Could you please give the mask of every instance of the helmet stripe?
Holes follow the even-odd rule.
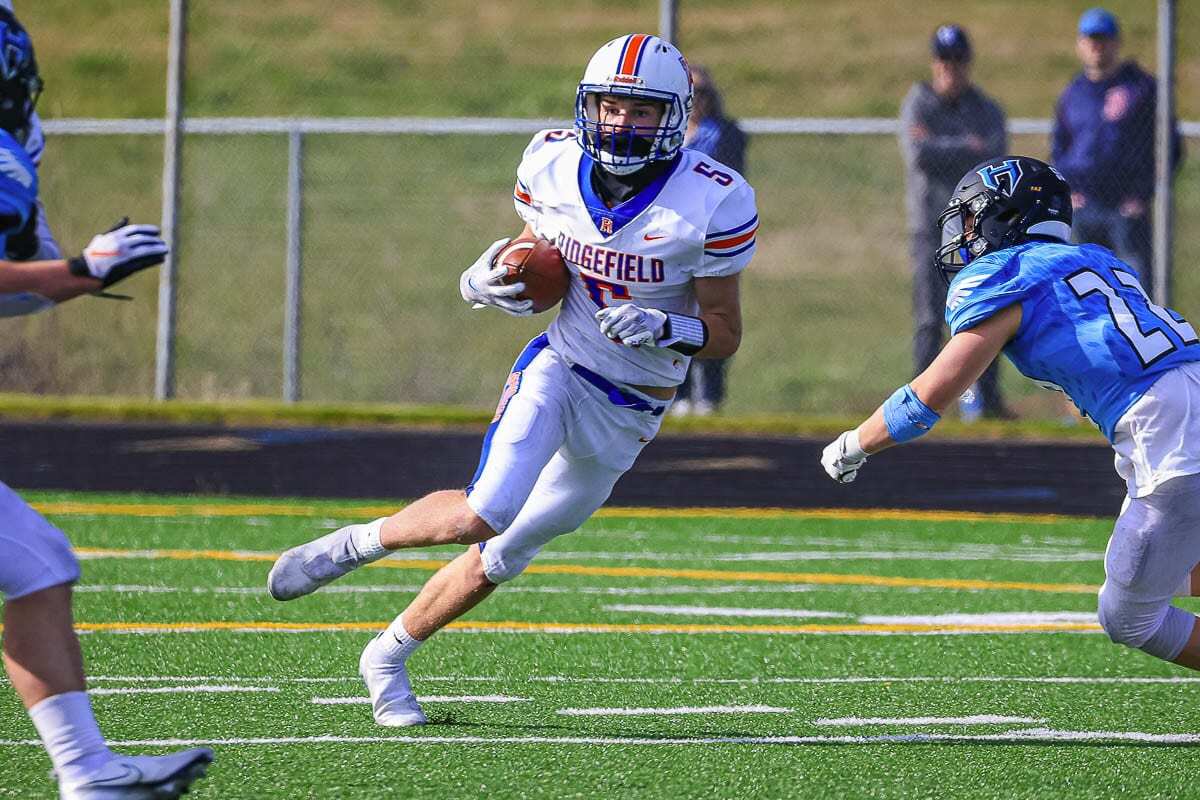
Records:
[[[629,37],[623,50],[619,63],[618,74],[631,75],[636,75],[645,43],[649,36],[645,34],[637,34]]]
[[[650,48],[646,45],[648,45],[652,37],[646,36],[639,49],[636,65],[635,65],[633,74],[637,74],[640,69],[643,57]]]

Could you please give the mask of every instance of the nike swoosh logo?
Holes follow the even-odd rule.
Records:
[[[661,235],[645,235],[644,238],[645,241],[652,241],[664,238],[666,238],[665,234]]]

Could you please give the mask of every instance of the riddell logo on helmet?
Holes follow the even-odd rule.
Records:
[[[627,84],[632,85],[644,85],[644,80],[636,75],[625,75],[619,74],[611,77],[611,83]]]

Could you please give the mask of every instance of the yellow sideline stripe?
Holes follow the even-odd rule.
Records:
[[[605,507],[592,515],[601,518],[629,518],[682,519],[705,518],[784,519],[819,519],[876,521],[985,522],[1047,524],[1094,519],[1052,514],[1028,514],[925,510],[820,508],[798,509],[763,507],[694,507],[672,508],[634,507]],[[390,515],[401,507],[402,503],[386,506],[361,505],[329,506],[266,503],[194,504],[148,503],[94,503],[70,501],[33,503],[41,513],[53,515],[106,515],[148,517],[320,516],[342,518],[364,518]]]
[[[1096,623],[1049,623],[954,625],[920,624],[817,624],[791,625],[671,624],[644,623],[635,624],[505,621],[457,621],[449,624],[447,628],[467,631],[516,632],[667,633],[693,634],[708,633],[804,634],[809,633],[936,633],[1090,632],[1101,630]],[[228,621],[166,622],[121,622],[77,623],[76,630],[95,632],[129,631],[164,632],[223,631],[268,632],[326,631],[333,632],[376,631],[388,625],[387,620],[374,622],[351,622],[333,623],[311,622]]]
[[[1063,593],[1094,593],[1098,587],[1085,584],[1066,584],[966,579],[913,578],[855,574],[694,569],[629,566],[597,566],[577,564],[535,564],[526,567],[525,572],[531,574],[598,576],[611,577],[681,578],[694,580],[829,584],[838,585],[938,588],[960,590],[1008,590]],[[133,550],[98,548],[77,548],[76,552],[82,556],[101,557],[142,557],[150,559],[273,562],[277,556],[269,553],[250,553],[233,551],[165,549]],[[445,559],[405,560],[388,558],[372,563],[368,567],[432,571],[449,563]]]

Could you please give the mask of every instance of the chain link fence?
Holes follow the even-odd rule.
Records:
[[[727,412],[833,414],[865,411],[912,373],[912,270],[904,162],[897,109],[910,81],[928,77],[928,33],[951,12],[970,22],[980,55],[975,72],[985,90],[1010,105],[1011,151],[1049,159],[1052,104],[1020,102],[1021,80],[993,89],[988,80],[1001,57],[980,46],[999,25],[998,15],[935,5],[900,53],[880,52],[877,67],[899,57],[905,68],[881,89],[879,76],[859,76],[854,62],[830,64],[820,82],[841,81],[843,94],[865,93],[859,102],[832,95],[816,108],[822,118],[809,117],[804,102],[771,103],[776,78],[764,53],[743,50],[744,62],[730,61],[706,31],[727,12],[699,2],[682,6],[679,22],[684,50],[709,64],[730,108],[751,134],[747,173],[757,192],[761,219],[758,255],[744,277],[745,340],[730,367]],[[549,316],[517,321],[493,311],[470,311],[457,295],[457,275],[490,241],[521,229],[511,205],[512,177],[528,133],[323,133],[319,118],[303,139],[298,395],[314,403],[382,402],[490,406],[520,343],[549,323]],[[285,132],[199,133],[193,125],[183,144],[175,379],[176,396],[189,399],[279,398],[285,394],[285,301],[287,288],[289,137]],[[6,321],[0,345],[0,391],[150,397],[155,389],[156,276],[147,273],[127,282],[133,303],[86,299],[36,317]],[[140,219],[158,219],[162,144],[161,135],[61,135],[52,124],[41,180],[51,225],[67,249],[76,249],[119,212]],[[479,113],[549,124],[570,108],[574,77],[593,47],[623,30],[656,26],[657,4],[622,10],[620,28],[595,24],[590,48],[540,54],[543,93],[560,97],[551,114],[540,101],[514,100],[521,113],[506,116],[509,74],[498,69],[494,98],[487,95],[487,68],[465,52],[447,67],[463,68],[463,90]],[[1200,282],[1191,267],[1200,259],[1200,236],[1186,223],[1200,212],[1200,167],[1185,159],[1176,180],[1173,305],[1184,313],[1200,314]],[[203,8],[190,23],[189,112],[198,123],[223,106],[219,87],[236,69],[221,65],[211,9]],[[1006,368],[1001,380],[1011,404],[1023,415],[1059,415],[1059,405]],[[291,0],[265,19],[301,38],[305,49],[322,38],[304,22],[322,17],[312,4]],[[1075,6],[1051,46],[1055,87],[1028,90],[1053,97],[1078,68],[1070,55]],[[750,17],[776,28],[807,23],[789,4],[764,2]],[[355,57],[343,52],[332,68],[386,78],[390,64],[371,64],[372,43]],[[1125,3],[1121,17],[1133,41],[1153,40],[1153,14]],[[455,27],[459,50],[494,47],[479,31]],[[1198,69],[1195,52],[1181,52],[1181,97]],[[267,41],[266,76],[283,59],[284,37]],[[338,92],[355,85],[339,72],[328,77]],[[1184,127],[1195,152],[1200,124]],[[1179,39],[1200,24],[1185,15]],[[397,109],[380,101],[373,110],[393,115]],[[1141,178],[1115,174],[1111,180],[1126,184]],[[383,91],[366,81],[365,96]]]

